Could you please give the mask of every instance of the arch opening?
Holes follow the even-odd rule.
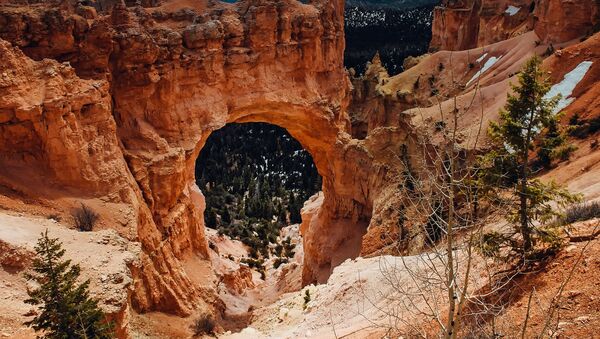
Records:
[[[248,247],[248,258],[241,258],[241,261],[258,270],[264,276],[271,266],[276,268],[293,260],[301,262],[302,258],[297,256],[298,249],[295,245],[302,245],[298,235],[298,225],[303,221],[300,212],[306,200],[322,190],[322,179],[310,153],[284,128],[271,124],[259,122],[231,123],[211,133],[205,142],[196,161],[195,168],[195,180],[205,197],[204,225],[219,235],[224,235],[240,241]]]

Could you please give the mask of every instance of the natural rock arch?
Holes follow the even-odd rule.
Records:
[[[161,79],[151,91],[153,96],[145,96],[137,91],[147,91],[148,87],[119,89],[115,98],[115,109],[118,117],[129,116],[128,121],[117,121],[117,126],[127,126],[127,132],[136,131],[133,135],[120,134],[125,146],[149,138],[141,143],[145,147],[157,140],[164,140],[163,146],[156,144],[150,151],[139,148],[125,155],[131,158],[129,165],[146,198],[154,219],[170,223],[156,225],[168,234],[176,257],[185,255],[187,247],[205,253],[205,244],[194,244],[192,238],[202,238],[202,209],[193,204],[193,197],[200,201],[195,186],[194,169],[196,160],[209,134],[231,122],[266,122],[285,128],[312,156],[323,179],[324,203],[318,214],[304,226],[306,260],[303,278],[305,283],[325,280],[334,266],[348,257],[359,255],[362,235],[366,230],[370,215],[368,196],[356,191],[356,180],[360,180],[359,173],[352,173],[352,162],[348,162],[345,148],[351,139],[347,132],[350,124],[343,108],[346,104],[347,84],[344,71],[337,73],[325,71],[321,80],[309,73],[293,74],[288,77],[299,81],[280,82],[281,73],[262,70],[258,86],[237,87],[230,84],[227,91],[218,91],[211,85],[211,105],[203,105],[207,100],[206,94],[179,90],[179,77]],[[156,126],[167,126],[183,115],[188,120],[176,128],[176,134],[165,138],[164,131],[156,132]],[[152,112],[157,107],[170,108],[142,118],[135,112]],[[264,86],[278,88],[278,91],[263,93],[253,91]],[[327,99],[321,95],[327,91],[332,94]],[[184,106],[185,113],[172,108]],[[191,70],[181,72],[190,77]],[[182,93],[175,98],[169,93]],[[331,253],[341,253],[335,259]],[[191,199],[182,199],[187,193]],[[244,70],[230,70],[236,73]]]
[[[367,198],[363,201],[355,201],[353,196],[357,193],[343,180],[354,176],[344,150],[345,146],[350,139],[345,130],[347,121],[332,121],[331,111],[323,107],[316,107],[292,105],[286,102],[282,102],[241,108],[230,113],[224,124],[261,122],[276,125],[285,129],[310,153],[317,169],[323,180],[323,201],[322,206],[315,215],[307,213],[303,216],[303,224],[302,231],[305,236],[306,263],[303,278],[304,283],[325,282],[332,268],[347,258],[359,256],[361,247],[361,237],[365,233],[370,216],[370,210],[367,210]],[[195,162],[210,133],[224,126],[220,124],[218,128],[205,132],[192,155],[188,170],[193,179]]]
[[[380,173],[371,174],[369,153],[351,135],[350,119],[347,113],[350,84],[344,67],[343,0],[315,0],[307,4],[292,0],[247,0],[232,4],[217,2],[200,3],[199,8],[184,8],[175,0],[157,8],[128,7],[106,0],[97,10],[61,2],[61,8],[46,3],[25,11],[17,7],[0,7],[0,19],[11,26],[0,37],[14,44],[1,43],[3,68],[21,70],[13,75],[17,81],[3,81],[0,117],[0,164],[28,170],[30,179],[48,180],[74,200],[83,197],[99,198],[126,211],[113,219],[125,227],[115,227],[121,234],[142,244],[141,262],[131,264],[134,281],[131,304],[140,311],[158,310],[187,315],[203,302],[214,303],[214,295],[199,288],[190,280],[181,262],[191,256],[208,257],[208,251],[204,233],[201,200],[194,182],[194,163],[209,133],[231,122],[268,122],[285,128],[310,152],[323,179],[324,200],[319,212],[308,215],[302,226],[305,242],[304,282],[324,281],[334,266],[348,257],[357,255],[371,215],[374,187],[383,183]],[[0,179],[33,195],[42,194],[21,183],[22,178],[1,173]],[[48,60],[36,62],[28,58],[68,61],[70,65]]]

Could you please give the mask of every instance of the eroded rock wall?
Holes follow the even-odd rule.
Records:
[[[559,44],[591,34],[597,30],[600,22],[600,3],[595,0],[564,1],[560,0],[444,0],[441,5],[434,9],[433,34],[430,49],[435,51],[442,50],[464,50],[488,45],[517,36],[534,29],[543,43]]]
[[[565,42],[600,31],[600,2],[596,0],[565,1],[557,0],[547,0],[538,2],[535,8],[534,15],[536,19],[535,30],[544,43],[558,43]]]
[[[6,175],[10,167],[35,166],[62,184],[102,193],[114,191],[108,186],[112,183],[120,187],[127,182],[127,173],[116,135],[116,125],[112,117],[111,109],[112,105],[108,82],[101,80],[83,80],[77,77],[73,68],[66,63],[62,64],[48,59],[38,62],[29,59],[17,48],[12,47],[8,42],[0,39],[1,67],[0,88],[1,93],[0,102],[0,161],[4,162]],[[124,199],[127,192],[121,192]]]
[[[373,197],[369,192],[370,156],[365,149],[352,143],[347,107],[349,82],[343,66],[343,1],[314,1],[307,5],[294,0],[249,0],[231,4],[199,2],[191,6],[176,0],[162,2],[161,6],[128,7],[121,3],[93,7],[61,2],[59,6],[48,6],[42,3],[20,6],[13,4],[0,6],[0,38],[11,43],[2,43],[3,53],[19,54],[2,66],[4,81],[19,80],[2,87],[8,96],[2,98],[0,127],[3,131],[0,152],[5,168],[28,168],[28,178],[47,182],[56,194],[78,197],[94,197],[130,205],[134,211],[134,231],[126,236],[141,243],[143,251],[140,265],[131,268],[135,277],[132,304],[139,311],[159,310],[185,315],[207,303],[217,305],[209,286],[199,286],[191,280],[180,262],[205,259],[208,254],[204,232],[202,194],[194,182],[195,161],[209,134],[229,122],[269,122],[286,128],[312,155],[323,179],[324,203],[305,231],[305,282],[323,281],[339,262],[359,254],[361,239],[370,218]],[[28,187],[20,172],[3,170],[0,174],[4,182],[33,196],[47,194],[44,190]],[[29,66],[18,74],[21,62]]]

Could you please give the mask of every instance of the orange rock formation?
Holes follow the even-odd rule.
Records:
[[[202,3],[199,8],[191,8],[183,1],[170,1],[159,7],[130,7],[99,0],[97,8],[66,4],[4,5],[0,7],[2,66],[0,137],[0,176],[5,184],[28,196],[94,197],[131,206],[134,214],[127,230],[116,228],[124,235],[141,242],[144,251],[141,267],[132,267],[135,279],[132,305],[140,311],[157,310],[185,314],[196,308],[203,294],[189,279],[179,261],[190,257],[207,258],[207,248],[203,227],[203,199],[194,182],[195,161],[209,133],[231,122],[269,122],[286,128],[311,153],[324,180],[324,203],[305,231],[305,282],[327,279],[332,267],[349,257],[358,255],[361,239],[370,218],[371,198],[364,184],[370,170],[356,162],[356,153],[367,161],[369,155],[351,145],[350,122],[346,112],[349,84],[343,65],[343,1],[316,1],[309,5],[292,0],[266,1],[251,0],[230,5]],[[31,188],[30,182],[44,183],[48,189]]]
[[[517,36],[531,30],[535,29],[542,42],[558,44],[582,37],[592,32],[595,26],[600,25],[600,4],[594,0],[566,1],[554,0],[445,0],[434,10],[433,35],[430,48],[434,50],[463,50],[487,45]]]
[[[348,258],[388,250],[419,251],[411,235],[397,229],[398,209],[402,199],[400,177],[406,158],[418,164],[415,134],[432,128],[440,108],[451,109],[450,97],[458,94],[466,142],[475,120],[483,112],[485,121],[494,119],[505,98],[509,82],[525,59],[535,52],[541,54],[552,43],[560,43],[585,35],[598,21],[598,5],[592,1],[539,0],[532,9],[531,0],[499,1],[472,0],[448,1],[435,11],[433,49],[465,50],[457,53],[442,51],[419,59],[417,64],[398,76],[390,77],[376,57],[364,77],[350,79],[343,66],[343,0],[315,0],[306,5],[294,0],[245,0],[232,4],[209,1],[188,2],[184,0],[142,1],[142,6],[126,7],[121,1],[99,0],[94,8],[63,1],[24,4],[22,0],[1,0],[0,11],[0,185],[28,199],[42,199],[59,210],[63,201],[94,200],[120,207],[102,214],[116,231],[129,240],[141,242],[141,259],[130,267],[134,279],[131,305],[139,312],[158,310],[187,316],[196,308],[222,308],[210,286],[200,286],[190,273],[194,268],[207,266],[208,251],[203,222],[204,198],[194,179],[195,161],[210,133],[231,122],[267,122],[286,128],[312,155],[323,180],[323,194],[310,201],[303,213],[304,283],[325,281],[334,267]],[[595,65],[574,94],[578,97],[572,106],[586,114],[598,106],[598,34],[545,62],[557,80],[570,70],[562,60],[593,60]],[[473,63],[486,53],[501,60],[470,84],[480,66]],[[506,12],[509,5],[521,8],[512,16]],[[491,44],[485,48],[465,49]]]

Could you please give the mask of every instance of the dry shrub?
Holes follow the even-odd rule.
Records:
[[[92,231],[94,226],[99,218],[99,214],[95,212],[92,208],[84,204],[81,204],[81,207],[75,209],[72,213],[76,228],[83,232],[87,232]]]
[[[211,335],[215,334],[216,323],[213,317],[209,314],[203,314],[196,319],[191,326],[194,336]]]
[[[564,216],[561,220],[562,224],[566,225],[581,221],[584,221],[596,218],[600,218],[600,202],[592,202],[590,203],[586,203],[574,205],[567,209]]]

